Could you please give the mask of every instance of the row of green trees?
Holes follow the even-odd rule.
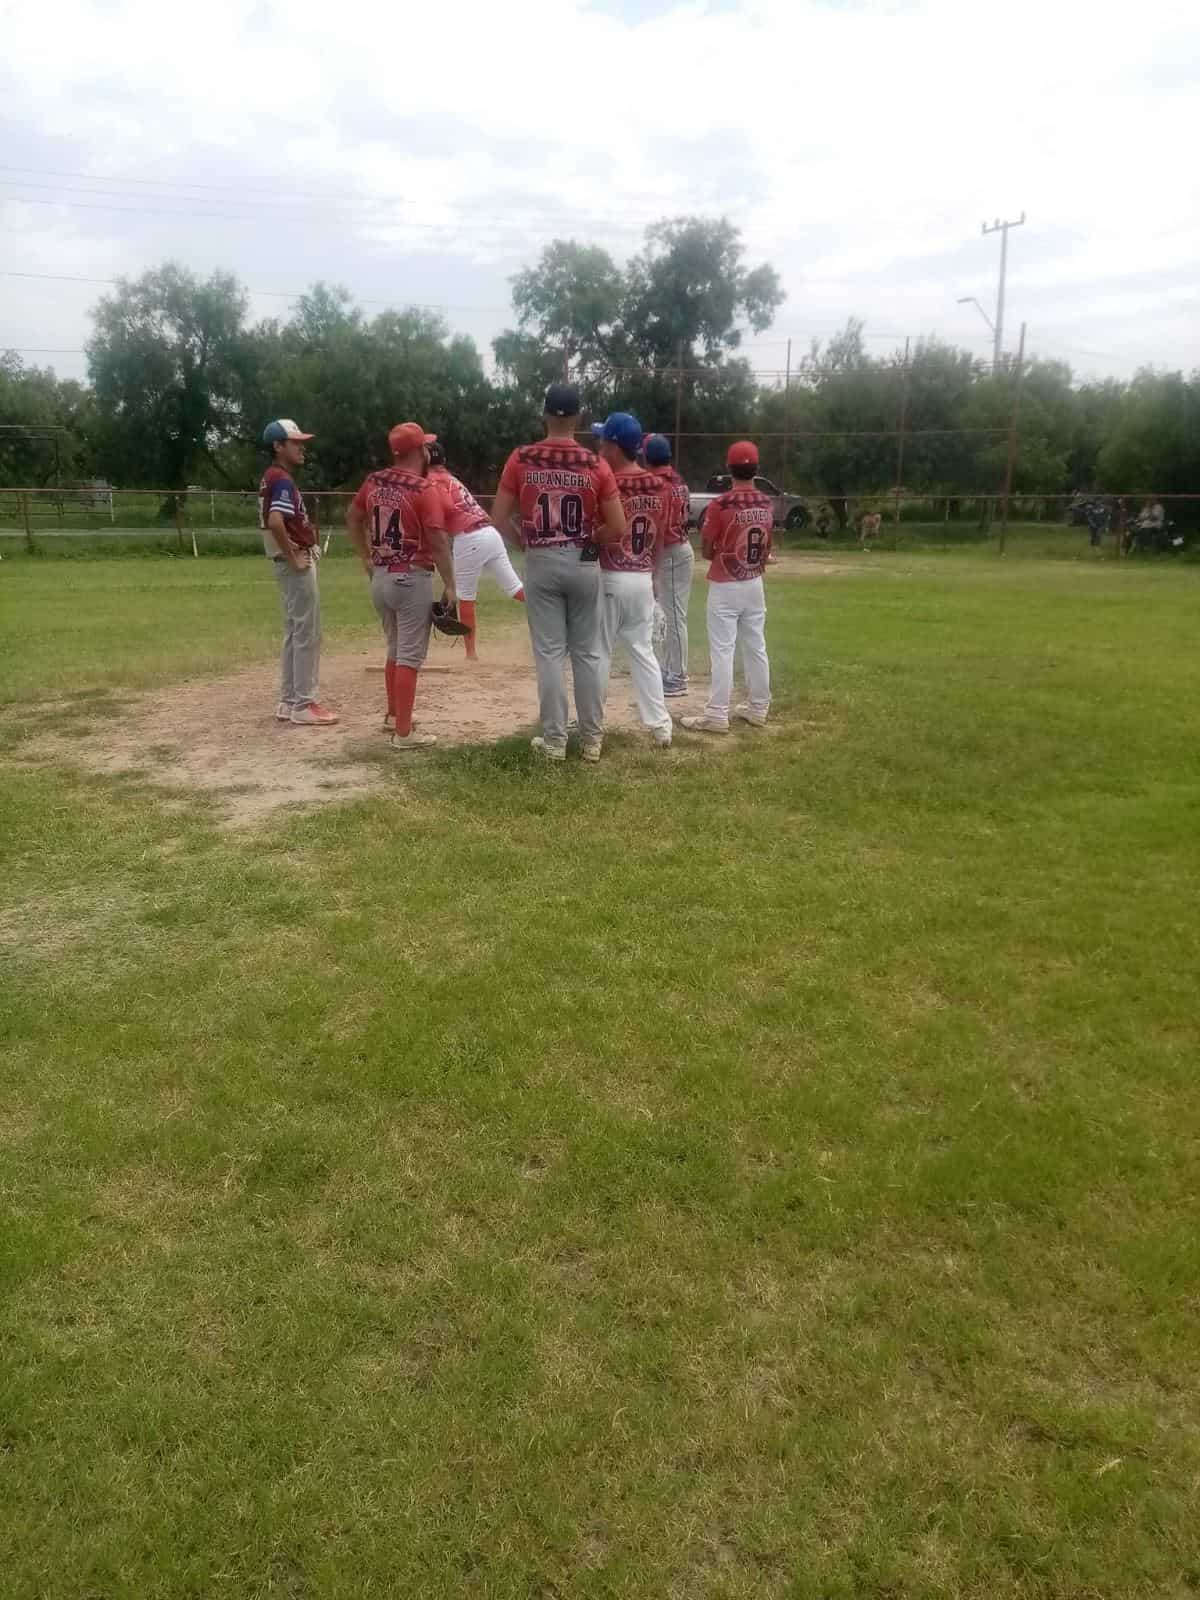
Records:
[[[764,470],[798,491],[836,496],[883,491],[901,479],[912,492],[949,494],[996,489],[1002,478],[1014,381],[1011,369],[996,374],[968,354],[932,339],[879,359],[866,354],[862,325],[852,319],[837,337],[798,353],[790,382],[756,374],[741,348],[744,332],[768,329],[785,296],[771,266],[748,267],[738,230],[726,221],[677,217],[650,227],[643,251],[622,265],[598,247],[557,240],[512,281],[513,325],[493,342],[495,371],[488,373],[476,345],[425,310],[409,308],[368,317],[344,289],[317,284],[299,300],[290,318],[250,323],[244,287],[225,272],[201,279],[172,263],[120,284],[94,308],[85,385],[0,354],[0,485],[31,485],[98,477],[122,486],[249,487],[261,468],[258,434],[271,416],[292,415],[317,434],[309,477],[315,487],[344,487],[386,459],[385,431],[394,420],[415,416],[440,434],[458,471],[475,487],[488,490],[512,444],[536,435],[541,390],[568,365],[593,416],[617,406],[636,412],[646,426],[673,434],[678,413],[683,435],[679,463],[694,481],[719,467],[727,437],[749,434],[762,439]],[[1200,375],[1144,371],[1128,382],[1076,383],[1065,363],[1033,361],[1025,375],[1016,488],[1037,494],[1089,489],[1183,493],[1200,488]],[[906,436],[900,468],[895,434],[903,417]]]

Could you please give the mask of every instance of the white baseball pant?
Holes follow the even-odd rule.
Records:
[[[603,603],[601,614],[601,665],[604,683],[608,684],[613,646],[619,641],[626,644],[631,660],[633,685],[640,718],[644,726],[654,731],[670,734],[673,725],[665,703],[661,670],[653,649],[652,636],[654,599],[652,578],[649,573],[602,571]]]
[[[707,608],[711,679],[709,699],[704,714],[709,720],[728,724],[733,682],[735,649],[740,643],[749,709],[756,716],[766,717],[770,703],[770,674],[765,642],[765,597],[762,577],[748,580],[708,583]]]
[[[456,589],[459,600],[473,601],[477,599],[480,576],[486,571],[510,599],[523,587],[522,579],[511,563],[502,536],[493,527],[485,527],[475,531],[455,535],[451,542]]]

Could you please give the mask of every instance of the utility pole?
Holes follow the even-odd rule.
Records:
[[[1009,425],[1003,499],[1003,508],[998,553],[1003,554],[1005,550],[1011,496],[1018,445],[1018,432],[1020,417],[1022,385],[1024,376],[1026,325],[1023,321],[1021,328],[1016,370],[1014,377],[1012,406]]]
[[[1001,253],[996,312],[994,324],[994,371],[999,371],[1002,359],[1008,236],[1009,229],[1025,224],[1026,216],[1024,210],[1019,219],[1002,221],[998,218],[991,226],[983,222],[981,231],[984,236],[997,232],[1001,233]]]
[[[899,525],[901,513],[901,495],[903,478],[905,433],[908,410],[910,337],[906,337],[899,412],[894,517],[894,524]]]

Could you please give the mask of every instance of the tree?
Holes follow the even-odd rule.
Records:
[[[727,352],[738,349],[742,337],[738,323],[744,320],[756,333],[768,328],[785,297],[776,271],[767,264],[750,271],[744,265],[740,231],[726,219],[679,217],[658,222],[647,229],[645,250],[630,262],[626,277],[623,318],[630,342],[640,361],[651,366],[672,365],[682,347],[685,367],[719,362]]]
[[[1114,429],[1099,452],[1098,471],[1106,487],[1134,492],[1181,493],[1194,492],[1200,480],[1200,373],[1186,380],[1181,372],[1167,373],[1141,370],[1127,389]]]
[[[107,474],[117,481],[184,488],[206,465],[220,472],[219,450],[240,432],[244,370],[246,295],[232,274],[216,272],[204,281],[172,262],[133,281],[119,279],[116,293],[102,299],[94,311],[95,331],[86,348],[96,405],[97,456]]]
[[[87,468],[92,405],[89,391],[76,381],[59,379],[51,370],[26,366],[15,352],[0,351],[0,484],[38,488],[79,476]]]

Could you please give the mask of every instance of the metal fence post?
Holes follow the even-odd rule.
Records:
[[[904,463],[905,430],[907,419],[910,339],[906,336],[897,444],[897,455],[894,524],[898,527],[901,514],[901,498]]]
[[[23,492],[20,496],[28,551],[33,554],[35,547],[30,517],[29,500],[28,494]]]

